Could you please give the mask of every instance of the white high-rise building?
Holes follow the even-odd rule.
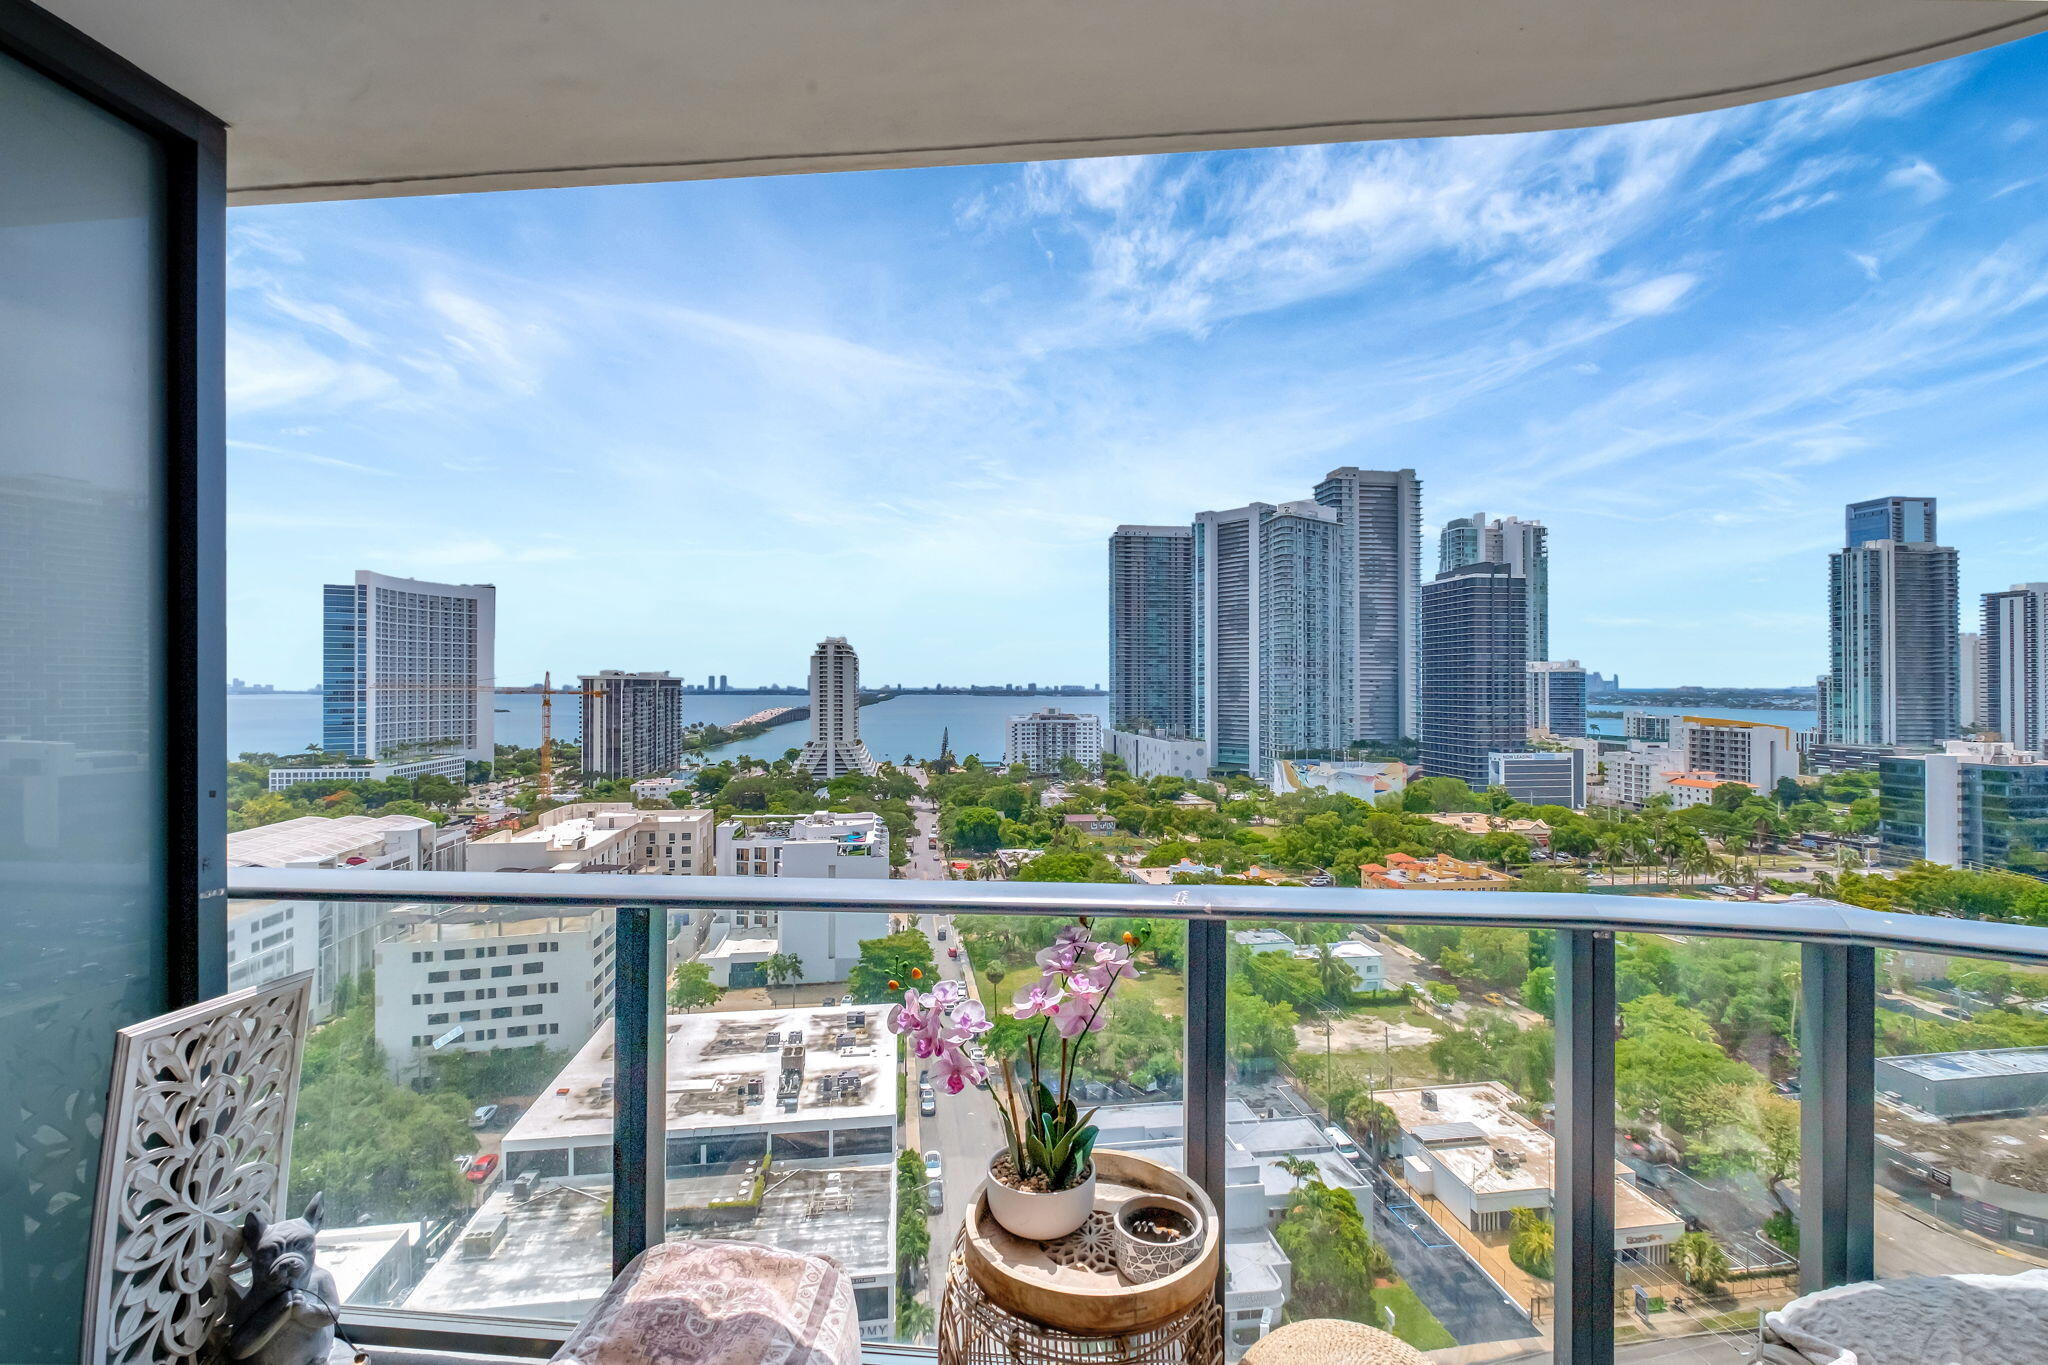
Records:
[[[829,914],[795,913],[785,920],[773,905],[755,903],[690,912],[684,933],[695,941],[694,955],[709,966],[714,983],[725,986],[762,985],[766,961],[779,952],[801,958],[804,982],[843,981],[858,961],[860,941],[887,936],[891,917],[887,911],[838,911]],[[717,827],[716,867],[719,876],[887,880],[891,872],[891,835],[882,817],[871,813],[836,813],[820,811],[807,816],[735,816]]]
[[[353,584],[329,584],[323,588],[323,747],[328,751],[373,761],[444,752],[483,762],[493,758],[494,586],[432,583],[358,570]]]
[[[615,669],[581,677],[583,696],[581,734],[583,771],[590,776],[637,778],[666,774],[680,766],[683,706],[682,680],[663,671],[630,673]]]
[[[1009,717],[1006,722],[1006,764],[1024,764],[1031,773],[1058,772],[1064,760],[1071,759],[1092,772],[1099,767],[1102,753],[1101,717],[1091,714],[1074,714],[1049,707],[1026,715]]]
[[[1996,732],[2006,743],[2023,750],[2039,752],[2048,747],[2048,583],[2030,583],[1982,596],[1981,639],[1981,725]]]
[[[1421,587],[1421,485],[1412,469],[1387,471],[1342,467],[1331,471],[1315,488],[1315,501],[1336,512],[1339,534],[1337,578],[1340,730],[1342,743],[1415,737],[1419,722],[1419,607]]]
[[[872,777],[878,766],[859,738],[859,657],[844,637],[830,637],[820,642],[811,657],[809,684],[810,710],[810,736],[794,764],[823,782],[852,772]]]
[[[1958,637],[1960,670],[1959,702],[1961,727],[1967,731],[1985,727],[1987,710],[1985,691],[1986,683],[1986,655],[1983,635],[1979,632],[1960,632]]]
[[[1533,660],[1527,664],[1530,688],[1530,727],[1556,738],[1584,738],[1587,732],[1587,674],[1577,660]]]
[[[1784,777],[1797,777],[1799,769],[1798,749],[1792,731],[1787,727],[1765,723],[1686,715],[1673,721],[1669,741],[1686,770],[1709,773],[1722,780],[1746,783],[1767,793]]]

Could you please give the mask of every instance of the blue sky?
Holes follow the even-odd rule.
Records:
[[[1966,622],[1980,593],[2048,573],[2048,39],[1881,80],[1716,114],[1582,131],[1181,156],[253,208],[230,216],[230,671],[295,687],[318,679],[318,586],[362,569],[499,586],[499,679],[615,667],[794,681],[819,636],[848,634],[871,681],[1099,681],[1105,675],[1104,537],[1119,522],[1185,522],[1198,510],[1301,497],[1332,466],[1415,467],[1423,480],[1431,573],[1436,524],[1476,510],[1544,519],[1552,528],[1552,650],[1638,685],[1808,682],[1825,662],[1825,560],[1847,499],[1893,493],[1937,495],[1945,540],[1961,549]]]

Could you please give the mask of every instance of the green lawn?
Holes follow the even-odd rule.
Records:
[[[1381,1324],[1417,1350],[1428,1351],[1457,1346],[1457,1341],[1405,1283],[1374,1288],[1374,1301],[1381,1318]],[[1390,1310],[1394,1321],[1386,1322]]]

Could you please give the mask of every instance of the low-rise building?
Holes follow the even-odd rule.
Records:
[[[1714,792],[1725,785],[1741,786],[1753,792],[1757,790],[1750,784],[1728,780],[1710,772],[1697,771],[1661,774],[1662,794],[1669,795],[1673,809],[1683,809],[1711,804]]]
[[[1923,860],[1980,870],[2001,870],[2048,878],[2048,760],[2004,743],[1952,740],[1937,754],[1887,756],[1879,762],[1879,834],[1882,859],[1893,866]]]
[[[1351,796],[1371,803],[1381,796],[1398,793],[1404,789],[1412,773],[1410,765],[1397,761],[1349,761],[1282,759],[1274,761],[1268,785],[1277,795],[1311,792]]]
[[[694,791],[695,779],[670,776],[644,778],[633,783],[630,789],[636,799],[656,801],[669,800],[678,792]]]
[[[1585,754],[1574,747],[1557,750],[1533,750],[1490,753],[1487,757],[1487,783],[1489,787],[1500,787],[1517,801],[1531,805],[1558,805],[1577,810],[1583,807],[1586,799],[1586,777]]]
[[[890,917],[886,911],[782,914],[770,905],[689,911],[684,923],[695,944],[689,954],[708,965],[714,983],[730,987],[767,985],[766,964],[779,953],[800,958],[803,982],[844,981],[859,959],[859,942],[887,935]],[[804,816],[736,816],[718,826],[717,867],[721,876],[887,880],[890,874],[890,833],[879,814],[819,812]]]
[[[1497,891],[1511,889],[1516,883],[1516,878],[1488,867],[1440,854],[1422,860],[1398,851],[1388,855],[1385,863],[1367,863],[1360,866],[1360,885],[1367,889],[1411,889]]]
[[[1665,744],[1671,742],[1673,717],[1639,710],[1624,710],[1622,715],[1623,725],[1623,737],[1627,740],[1658,744]]]
[[[1549,1211],[1553,1202],[1554,1142],[1551,1134],[1515,1110],[1521,1097],[1498,1081],[1470,1084],[1379,1091],[1377,1098],[1391,1110],[1400,1128],[1399,1152],[1402,1177],[1417,1192],[1435,1199],[1475,1234],[1507,1232],[1517,1207]],[[1681,1215],[1638,1187],[1633,1171],[1617,1159],[1615,1169],[1614,1246],[1618,1255],[1657,1264],[1667,1259],[1669,1245],[1687,1230]]]
[[[1799,754],[1793,731],[1787,726],[1714,717],[1682,716],[1671,726],[1671,744],[1685,769],[1712,774],[1724,780],[1743,782],[1761,790],[1773,789],[1780,779],[1799,776]]]
[[[338,1005],[342,984],[371,971],[375,943],[386,930],[390,907],[361,901],[276,901],[234,900],[227,907],[228,987],[240,991],[305,969],[314,971],[313,1004],[316,1019],[328,1017]],[[361,868],[402,871],[436,869],[442,834],[430,820],[406,815],[334,817],[305,816],[228,835],[229,868]],[[453,867],[462,867],[457,847]]]
[[[495,832],[470,842],[466,851],[469,871],[636,873],[674,875],[709,875],[713,866],[713,813],[708,810],[641,810],[621,802],[576,802],[541,813],[532,827]]]
[[[668,1020],[665,1199],[671,1235],[752,1241],[790,1251],[831,1257],[852,1279],[863,1339],[889,1339],[895,1318],[896,1132],[895,1047],[878,1010],[802,1009],[671,1015]],[[598,1030],[503,1136],[503,1180],[470,1220],[453,1249],[425,1274],[404,1305],[412,1310],[575,1320],[611,1283],[612,1026]]]
[[[1510,833],[1524,838],[1533,848],[1549,848],[1551,828],[1545,821],[1533,819],[1512,819],[1484,812],[1424,813],[1421,818],[1477,836],[1495,833]]]
[[[1110,835],[1117,832],[1116,820],[1105,812],[1098,811],[1089,813],[1069,814],[1063,817],[1063,823],[1066,827],[1097,835]]]
[[[1885,1057],[1876,1059],[1876,1090],[1887,1098],[1941,1119],[2012,1116],[2048,1110],[2048,1048],[2039,1046]]]
[[[551,1048],[579,1047],[611,1013],[613,1000],[613,916],[610,909],[545,916],[527,908],[478,905],[413,910],[403,906],[392,916],[392,935],[376,947],[375,1034],[393,1071],[401,1076],[417,1071],[437,1050],[490,1051],[542,1044]]]
[[[411,760],[386,762],[382,761],[342,762],[273,767],[267,771],[267,790],[281,791],[298,784],[319,781],[340,781],[349,782],[382,781],[398,778],[410,780],[428,776],[441,776],[459,784],[466,783],[467,765],[461,754],[437,754]]]
[[[1112,728],[1103,735],[1105,751],[1118,757],[1135,778],[1148,779],[1158,776],[1175,776],[1193,780],[1206,779],[1213,765],[1211,747],[1206,740],[1140,733]]]
[[[1051,707],[1024,715],[1007,718],[1005,764],[1023,764],[1030,773],[1058,772],[1069,759],[1092,773],[1100,767],[1102,751],[1102,723],[1099,715],[1070,713]]]

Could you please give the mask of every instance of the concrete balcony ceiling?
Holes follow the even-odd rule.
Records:
[[[2048,5],[2017,0],[721,0],[40,0],[47,7],[231,124],[229,183],[236,203],[257,203],[1178,151],[1570,127],[1681,114],[1805,91],[1938,60],[2048,29]]]

